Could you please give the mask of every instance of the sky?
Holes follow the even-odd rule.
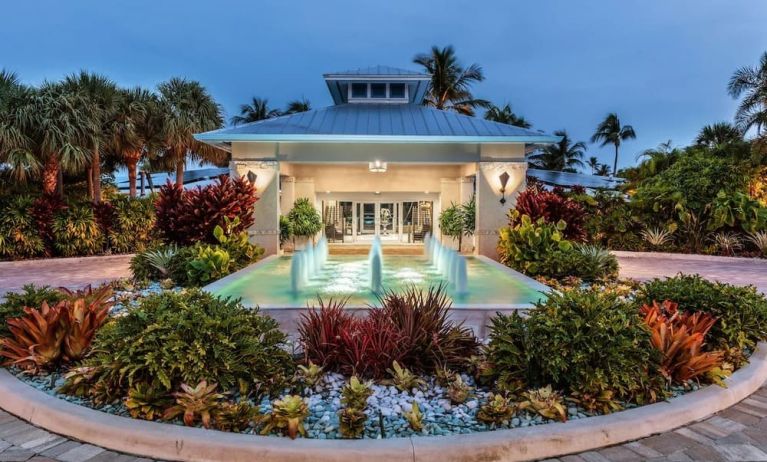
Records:
[[[474,95],[498,104],[511,103],[514,110],[545,132],[564,129],[576,140],[588,141],[598,123],[608,112],[617,112],[623,123],[633,125],[638,138],[622,146],[620,166],[634,165],[637,153],[671,139],[675,145],[688,145],[704,124],[732,120],[737,103],[726,92],[727,80],[738,67],[755,65],[767,46],[767,2],[763,0],[504,0],[399,0],[371,1],[309,0],[303,1],[97,0],[33,0],[6,2],[0,24],[0,67],[16,72],[25,83],[36,84],[84,69],[108,75],[121,85],[152,87],[175,75],[201,81],[223,106],[228,118],[253,96],[268,98],[271,105],[282,107],[290,100],[307,97],[315,108],[332,104],[321,74],[379,64],[414,69],[413,56],[434,46],[453,45],[463,64],[479,63],[487,79],[474,87]],[[612,165],[612,148],[589,144],[587,154]]]

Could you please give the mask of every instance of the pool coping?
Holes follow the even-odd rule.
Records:
[[[49,431],[113,450],[154,458],[195,462],[231,461],[334,462],[363,460],[370,461],[416,461],[437,460],[451,462],[500,460],[507,461],[521,461],[549,458],[614,445],[668,431],[708,417],[741,401],[759,389],[767,378],[767,343],[761,342],[747,365],[725,380],[728,389],[713,385],[666,401],[605,415],[528,427],[445,436],[407,437],[376,440],[335,440],[299,439],[292,441],[286,438],[229,433],[170,424],[146,421],[113,415],[75,404],[47,394],[21,381],[5,369],[0,370],[0,408]]]
[[[551,288],[484,255],[471,255],[467,257],[474,258],[496,268],[517,279],[537,292],[546,294]],[[264,265],[282,256],[277,254],[268,256],[257,262],[203,287],[202,290],[213,292],[238,279],[249,274]],[[534,308],[536,304],[530,303],[508,304],[454,304],[451,308],[457,310],[528,310]],[[266,304],[260,304],[255,307],[243,301],[244,306],[268,310],[295,310],[312,309],[310,305],[299,306],[295,305],[285,306]],[[370,309],[371,305],[346,305],[347,309],[365,310]]]

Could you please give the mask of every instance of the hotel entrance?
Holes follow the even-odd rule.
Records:
[[[429,200],[396,201],[383,199],[379,200],[348,201],[342,200],[322,200],[322,211],[325,234],[329,242],[338,243],[362,243],[371,241],[378,235],[383,243],[422,243],[424,234],[433,232],[433,201]]]

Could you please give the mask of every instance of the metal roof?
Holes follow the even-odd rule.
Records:
[[[535,178],[544,183],[552,185],[565,187],[580,186],[592,189],[606,189],[611,190],[615,189],[626,180],[622,178],[612,177],[584,174],[545,170],[529,168],[527,171],[527,175]]]
[[[431,74],[387,66],[377,65],[351,70],[327,73],[323,75],[326,79],[331,78],[356,77],[393,77],[397,76],[430,78]]]
[[[504,124],[415,104],[342,104],[315,110],[287,115],[195,135],[196,139],[205,142],[216,143],[238,141],[350,141],[373,142],[438,142],[442,143],[493,142],[556,143],[561,137],[546,134],[542,132]]]

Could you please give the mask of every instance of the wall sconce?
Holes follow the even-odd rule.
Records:
[[[375,173],[385,173],[387,170],[387,163],[379,160],[376,160],[372,162],[369,162],[369,171]]]
[[[247,178],[250,183],[254,185],[255,185],[257,178],[257,174],[255,173],[251,170],[249,170],[247,174]]]
[[[506,187],[510,178],[509,174],[508,173],[504,171],[499,177],[500,182],[501,186],[500,191],[502,193],[502,197],[500,200],[501,205],[506,203],[505,195],[506,189]]]

